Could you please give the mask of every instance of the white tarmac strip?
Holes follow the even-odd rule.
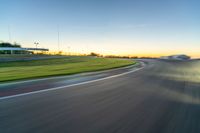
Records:
[[[70,87],[82,85],[90,83],[92,83],[108,79],[114,78],[125,75],[131,73],[135,72],[136,71],[140,70],[144,68],[144,64],[145,63],[141,62],[142,63],[142,67],[140,68],[135,69],[131,71],[115,75],[106,77],[104,78],[97,79],[83,82],[78,83],[64,86],[56,87],[47,89],[41,90],[30,92],[19,94],[8,96],[0,97],[0,100],[8,99],[18,97],[29,95],[34,94],[45,92],[50,91],[61,89],[62,89]]]

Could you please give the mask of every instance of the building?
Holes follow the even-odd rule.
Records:
[[[0,54],[30,54],[34,52],[35,51],[49,51],[49,49],[41,48],[28,48],[14,47],[0,47]]]
[[[189,60],[190,58],[191,57],[183,54],[179,54],[181,55],[177,55],[165,56],[161,56],[160,59],[164,59],[173,60]]]

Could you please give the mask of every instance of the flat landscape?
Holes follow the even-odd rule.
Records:
[[[132,60],[124,59],[103,58],[98,57],[76,56],[59,56],[61,57],[56,57],[52,58],[44,57],[43,59],[35,60],[35,57],[30,60],[21,60],[9,62],[1,62],[0,65],[0,82],[10,81],[17,80],[30,79],[42,77],[56,76],[61,75],[68,75],[86,72],[98,71],[103,70],[125,66],[131,65],[136,63]],[[23,59],[25,58],[20,57]]]
[[[114,73],[111,71],[107,73],[110,78],[104,78],[104,80],[96,80],[99,76],[105,73],[83,77],[78,76],[66,78],[54,78],[37,81],[24,82],[12,84],[0,84],[0,94],[8,95],[11,97],[1,97],[0,102],[0,128],[2,133],[81,133],[166,133],[200,133],[200,86],[199,80],[200,78],[200,60],[181,61],[173,60],[142,60],[146,65],[142,68],[136,71],[131,69],[125,70],[117,69]],[[35,91],[45,89],[36,93],[26,93],[26,90]],[[83,79],[87,80],[94,82],[89,82],[82,84]],[[23,95],[14,95],[19,93]],[[75,83],[77,85],[70,85]],[[15,94],[12,96],[9,94]]]
[[[0,133],[200,133],[200,19],[200,0],[2,0],[0,6],[1,17],[0,30]]]

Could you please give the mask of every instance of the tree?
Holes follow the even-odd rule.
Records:
[[[7,42],[0,42],[0,47],[21,47],[21,45],[16,43],[12,44]]]
[[[97,53],[92,52],[88,55],[91,56],[99,56],[99,54]]]

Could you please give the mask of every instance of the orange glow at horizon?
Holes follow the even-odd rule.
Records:
[[[185,45],[187,44],[179,44],[181,43],[174,44],[170,42],[156,43],[154,44],[146,42],[124,42],[124,45],[120,40],[119,42],[107,40],[104,42],[97,42],[85,41],[81,42],[76,40],[74,40],[70,42],[72,43],[63,43],[65,42],[60,43],[60,50],[66,55],[85,55],[90,53],[93,52],[97,53],[101,55],[110,55],[123,56],[127,56],[134,57],[132,56],[143,57],[156,57],[172,55],[181,54],[185,54],[190,56],[193,58],[200,58],[200,53],[198,49],[194,46],[193,45],[187,46]],[[49,48],[49,53],[54,54],[58,53],[58,51],[57,44],[53,42],[40,42],[42,43],[38,46],[44,48]],[[35,46],[27,41],[22,43],[27,45],[23,45],[23,47],[35,47]],[[198,43],[197,42],[193,44],[197,46]]]
[[[150,53],[146,52],[147,53],[123,53],[107,52],[102,52],[102,53],[94,51],[88,52],[76,52],[72,51],[68,52],[64,51],[61,51],[61,54],[64,55],[87,55],[91,53],[92,52],[94,52],[104,56],[112,55],[117,56],[122,56],[137,57],[153,57],[157,58],[162,56],[166,56],[180,54],[185,54],[191,56],[193,58],[200,58],[200,54],[196,52],[192,53],[183,53],[176,51],[178,52],[164,52],[166,53],[162,52],[162,53],[157,52],[156,54],[156,52],[152,53],[154,52]],[[50,49],[50,51],[46,53],[51,54],[57,54],[60,52],[56,51],[51,51]]]

